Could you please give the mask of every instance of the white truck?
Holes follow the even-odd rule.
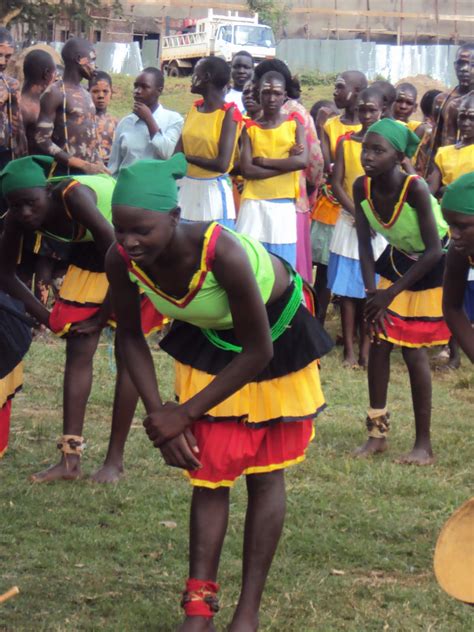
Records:
[[[229,12],[225,15],[214,14],[212,9],[208,9],[208,17],[196,20],[194,25],[185,29],[182,33],[162,37],[161,54],[160,62],[162,70],[169,76],[183,76],[191,74],[194,67],[198,60],[203,57],[213,55],[223,58],[226,62],[230,62],[234,53],[244,49],[254,56],[256,62],[275,56],[275,41],[272,29],[268,26],[259,24],[257,14],[251,17],[243,17],[234,12]]]

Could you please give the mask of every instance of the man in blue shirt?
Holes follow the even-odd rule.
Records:
[[[183,122],[182,116],[176,112],[165,109],[158,101],[164,87],[164,75],[158,68],[148,67],[135,79],[133,96],[134,100],[133,113],[126,116],[118,124],[112,146],[108,167],[112,175],[116,176],[120,168],[129,166],[137,160],[154,158],[164,160],[171,157],[181,133]]]

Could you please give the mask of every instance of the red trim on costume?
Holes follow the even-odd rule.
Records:
[[[261,127],[255,120],[248,118],[244,118],[243,120],[244,124],[247,129],[252,127],[253,126]]]
[[[186,616],[199,616],[208,618],[212,618],[218,610],[217,593],[219,590],[219,585],[215,582],[191,578],[186,581],[186,588],[183,594],[182,606],[185,612]]]
[[[232,119],[233,121],[238,123],[242,123],[244,119],[236,103],[232,102],[225,102],[222,107],[222,110],[225,112],[229,111],[233,106],[234,110],[232,114]]]
[[[287,119],[288,121],[295,120],[299,122],[300,124],[304,126],[305,124],[305,122],[302,116],[299,112],[295,111],[293,111],[293,112],[289,114]]]
[[[127,264],[128,271],[138,278],[142,283],[156,294],[175,306],[179,308],[185,308],[194,298],[201,289],[206,277],[212,266],[215,258],[215,252],[216,242],[222,230],[222,226],[215,222],[209,225],[204,237],[204,243],[201,261],[201,268],[194,274],[189,286],[188,291],[183,298],[177,299],[170,296],[161,290],[147,275],[127,254],[121,245],[117,244],[118,251]]]
[[[9,399],[0,410],[0,458],[6,450],[8,446],[10,426],[10,419],[11,413],[12,399]]]
[[[204,104],[204,99],[202,98],[193,102],[193,106],[197,107],[196,108]]]
[[[445,321],[441,318],[437,320],[426,321],[418,320],[407,321],[389,312],[392,324],[385,320],[386,331],[388,339],[402,345],[405,343],[409,346],[429,346],[443,343],[451,337],[450,331]]]
[[[366,175],[364,181],[364,187],[366,194],[366,198],[368,202],[376,220],[386,229],[393,227],[400,215],[407,198],[408,193],[408,189],[412,181],[422,178],[418,175],[413,174],[407,176],[401,192],[400,197],[394,208],[391,218],[387,223],[382,220],[375,208],[370,195],[370,180]]]
[[[216,223],[216,224],[212,231],[211,235],[209,239],[207,248],[206,253],[206,271],[211,271],[215,258],[216,250],[216,244],[217,240],[221,234],[222,230],[222,226]]]

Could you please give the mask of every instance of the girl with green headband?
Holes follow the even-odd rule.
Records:
[[[470,360],[474,363],[474,331],[472,327],[474,320],[474,171],[460,177],[447,187],[442,200],[442,208],[443,214],[449,226],[451,240],[446,260],[446,266],[443,284],[443,312],[453,335]]]
[[[44,156],[32,156],[10,162],[0,175],[1,192],[10,204],[0,245],[0,282],[9,294],[23,302],[27,311],[41,323],[59,335],[66,335],[66,362],[64,376],[63,435],[57,444],[62,454],[60,463],[33,476],[33,482],[48,482],[59,479],[74,480],[81,475],[80,461],[84,445],[82,434],[86,407],[92,383],[93,371],[92,363],[102,329],[108,322],[111,314],[107,279],[103,269],[105,253],[115,239],[111,225],[111,199],[115,181],[108,175],[62,177],[47,181],[46,176],[54,159]],[[70,261],[59,295],[51,312],[37,300],[16,276],[16,264],[25,233],[44,235],[59,242],[72,244]],[[117,352],[118,368],[110,445],[104,465],[92,478],[98,482],[116,482],[123,472],[123,450],[137,400],[137,393]],[[144,324],[147,331],[161,327],[161,318],[157,318],[157,313],[147,301],[150,318]]]
[[[414,447],[409,454],[400,458],[399,463],[429,465],[434,461],[430,438],[431,410],[431,375],[429,361],[425,347],[446,344],[450,335],[442,314],[442,292],[441,288],[443,269],[442,242],[448,230],[436,200],[430,196],[426,183],[418,176],[405,174],[400,166],[405,156],[412,157],[420,140],[407,127],[391,119],[383,119],[372,125],[363,139],[361,161],[366,174],[355,181],[353,189],[360,259],[367,298],[365,314],[369,334],[372,340],[369,353],[368,378],[370,405],[367,417],[368,441],[355,452],[356,456],[366,457],[386,450],[389,425],[389,413],[387,407],[387,395],[389,380],[390,355],[394,345],[400,346],[409,375],[414,409],[416,436]],[[372,231],[382,234],[390,244],[375,263],[371,240]],[[377,287],[374,280],[376,272],[381,276]]]
[[[257,630],[260,598],[284,522],[285,506],[284,468],[302,461],[313,434],[313,418],[325,405],[319,379],[318,359],[333,346],[319,323],[303,304],[302,280],[286,263],[267,252],[260,242],[215,223],[180,222],[176,180],[185,173],[186,161],[181,153],[166,162],[140,161],[120,171],[113,199],[113,221],[118,246],[108,252],[106,263],[118,325],[117,335],[128,368],[148,414],[144,422],[149,438],[161,451],[166,463],[183,469],[194,488],[191,510],[190,572],[182,602],[187,619],[179,629],[186,632],[215,630],[211,620],[217,610],[217,574],[221,549],[227,527],[230,488],[240,475],[247,475],[248,503],[244,541],[243,585],[229,631]],[[175,359],[177,403],[161,401],[152,358],[139,326],[138,286],[144,291],[160,312],[175,319],[172,329],[159,346]]]

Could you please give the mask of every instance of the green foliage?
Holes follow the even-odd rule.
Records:
[[[298,76],[302,85],[310,87],[323,86],[333,86],[336,79],[337,75],[336,73],[326,73],[328,74],[317,72],[305,72]]]
[[[17,22],[25,23],[29,26],[29,37],[36,40],[47,39],[48,24],[55,20],[61,19],[75,22],[78,26],[78,32],[89,28],[100,21],[91,17],[91,13],[100,12],[105,6],[103,0],[67,0],[63,2],[52,3],[47,0],[9,0],[9,3],[0,2],[0,24],[6,25]],[[120,0],[114,0],[110,7],[111,14],[118,16],[122,15],[123,11]]]
[[[277,36],[286,25],[288,21],[288,14],[289,4],[283,0],[247,0],[247,4],[251,12],[258,13],[260,22],[271,27]]]

